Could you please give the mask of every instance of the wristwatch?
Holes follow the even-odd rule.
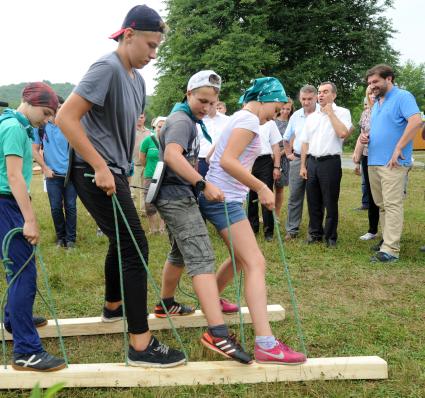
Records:
[[[196,182],[195,187],[195,188],[197,192],[198,193],[202,192],[204,190],[206,186],[206,182],[202,177],[202,179]]]
[[[282,171],[281,167],[279,166],[275,166],[272,168],[277,169],[280,171]]]

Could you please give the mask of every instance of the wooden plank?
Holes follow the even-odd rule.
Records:
[[[107,334],[122,333],[123,329],[123,321],[111,322],[102,322],[100,317],[58,319],[59,324],[62,336],[73,336],[90,335]],[[194,314],[186,316],[173,317],[173,322],[176,328],[182,328],[203,327],[207,325],[204,315],[199,309]],[[275,304],[267,306],[269,321],[280,321],[285,319],[285,309],[280,305]],[[171,329],[170,325],[167,319],[156,318],[152,313],[148,317],[150,330]],[[56,337],[57,333],[54,320],[49,320],[47,325],[37,329],[41,338]],[[239,324],[239,313],[224,315],[225,323],[229,325],[235,324]],[[247,307],[242,307],[243,320],[245,324],[253,323]],[[5,331],[5,336],[7,340],[11,340],[12,336]]]
[[[36,383],[45,388],[59,382],[65,382],[67,387],[151,387],[162,386],[226,384],[295,381],[347,379],[388,379],[387,362],[376,356],[365,356],[363,357],[314,358],[308,360],[305,364],[295,366],[267,365],[254,363],[250,365],[242,365],[233,361],[190,362],[185,366],[163,369],[132,367],[127,367],[123,364],[76,364],[58,372],[44,373],[15,371],[10,366],[6,369],[0,369],[0,389],[28,389],[33,387]]]

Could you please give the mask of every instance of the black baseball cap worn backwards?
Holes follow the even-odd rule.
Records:
[[[123,23],[121,29],[108,37],[117,41],[118,41],[118,38],[124,33],[127,28],[131,28],[135,30],[157,32],[164,33],[165,29],[165,24],[160,16],[156,11],[149,7],[145,5],[137,5],[130,10],[125,18]]]

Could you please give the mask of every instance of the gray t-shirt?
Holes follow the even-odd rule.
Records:
[[[104,158],[111,170],[120,174],[128,174],[130,170],[136,133],[136,123],[145,106],[145,84],[143,78],[137,70],[133,69],[134,79],[128,74],[116,52],[113,52],[104,56],[94,63],[74,90],[74,92],[93,104],[92,108],[81,120],[90,141],[98,152]],[[79,155],[75,153],[74,162],[80,164],[83,160]]]
[[[160,143],[160,160],[164,161],[164,151],[167,144],[174,143],[179,144],[184,150],[183,155],[194,168],[198,159],[199,149],[199,140],[196,127],[196,123],[183,111],[179,111],[172,114],[167,119],[160,133],[159,139]],[[185,197],[194,197],[193,186],[168,167],[166,169],[157,199],[166,199],[170,200],[181,199]]]

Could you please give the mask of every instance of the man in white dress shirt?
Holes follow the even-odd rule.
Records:
[[[351,115],[348,109],[337,106],[334,102],[337,95],[337,90],[335,84],[331,82],[324,82],[318,88],[318,100],[320,108],[307,118],[300,139],[302,143],[300,175],[308,181],[306,185],[308,209],[310,218],[308,243],[322,242],[324,236],[328,248],[336,246],[337,238],[338,214],[338,204],[342,174],[341,163],[341,158],[343,141],[349,136],[352,130]],[[326,211],[325,225],[323,227],[324,210]]]
[[[311,85],[305,85],[300,89],[299,98],[302,108],[293,113],[290,119],[283,138],[286,157],[290,161],[289,182],[289,187],[290,195],[288,199],[288,206],[286,226],[286,232],[285,240],[288,241],[294,239],[298,236],[300,226],[302,218],[303,208],[306,186],[306,180],[300,176],[301,154],[301,148],[302,144],[300,140],[300,136],[308,116],[312,114],[321,107],[317,103],[317,89]]]
[[[216,106],[212,106],[209,114],[203,118],[203,121],[206,126],[208,133],[212,140],[212,142],[208,141],[203,134],[199,124],[197,124],[198,133],[198,137],[200,142],[200,148],[198,160],[198,171],[204,179],[209,169],[209,164],[207,163],[206,158],[210,151],[212,147],[217,141],[221,134],[229,118],[229,116],[217,111]]]

